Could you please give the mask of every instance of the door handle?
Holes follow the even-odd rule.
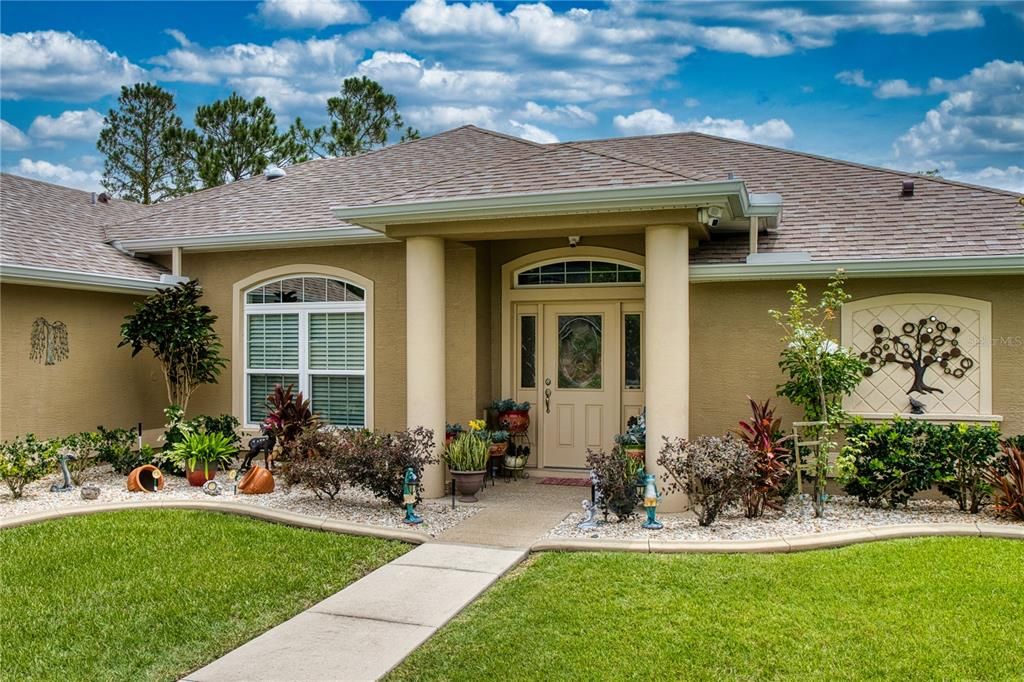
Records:
[[[546,388],[544,392],[545,411],[546,415],[550,413],[550,398],[552,392],[550,388]]]

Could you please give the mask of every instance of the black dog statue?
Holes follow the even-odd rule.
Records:
[[[263,451],[264,461],[266,468],[270,469],[270,456],[274,449],[276,442],[276,437],[265,425],[260,428],[262,436],[252,438],[249,442],[249,451],[238,473],[243,473],[247,471],[251,468],[253,460]]]

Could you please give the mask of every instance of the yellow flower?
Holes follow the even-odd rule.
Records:
[[[471,431],[482,431],[486,426],[486,421],[482,419],[476,420],[470,420],[469,425]]]

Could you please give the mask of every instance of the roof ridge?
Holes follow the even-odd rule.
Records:
[[[30,177],[7,171],[2,171],[0,175],[15,178],[33,183],[40,184],[85,195],[90,195],[94,192],[91,190],[85,190],[74,187],[36,178]],[[109,197],[115,201],[140,207],[148,207],[147,205],[116,197],[111,196]]]
[[[675,170],[645,161],[641,161],[612,154],[605,151],[597,151],[576,146],[576,142],[568,142],[566,143],[559,143],[557,147],[567,146],[578,150],[616,160],[669,173],[692,181],[699,182],[700,178],[690,176]]]
[[[452,130],[457,130],[463,128],[468,128],[497,137],[508,140],[517,142],[538,148],[544,148],[550,145],[540,143],[517,136],[492,130],[471,124],[467,124]]]

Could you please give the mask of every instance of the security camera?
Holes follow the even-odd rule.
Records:
[[[570,248],[576,248],[580,241],[580,236],[568,236],[568,240]]]
[[[709,227],[716,227],[720,224],[722,215],[722,209],[716,206],[700,209],[698,216],[699,221]]]

